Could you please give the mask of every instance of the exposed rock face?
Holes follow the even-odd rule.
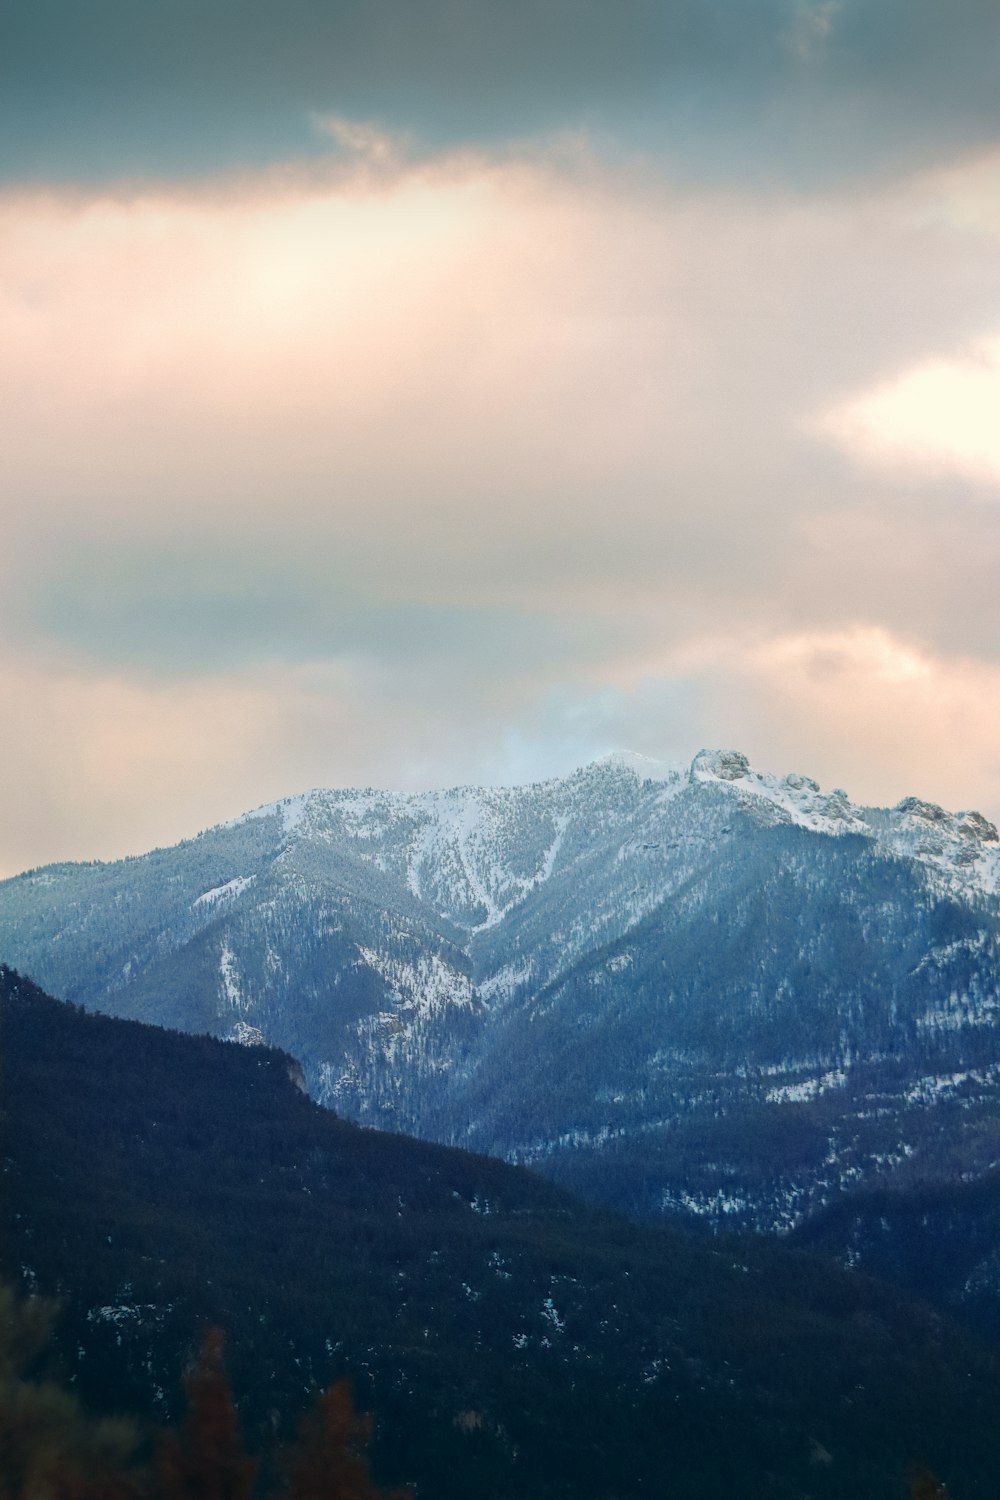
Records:
[[[924,801],[914,796],[910,796],[904,799],[896,806],[895,811],[931,823],[946,823],[949,816],[943,808],[935,804]]]
[[[745,755],[737,751],[720,751],[702,750],[695,757],[690,769],[691,780],[715,779],[727,781],[734,781],[746,778],[751,774],[749,762]],[[795,777],[794,781],[800,785],[804,784],[805,778]]]
[[[955,813],[956,826],[958,833],[963,836],[985,843],[997,842],[999,836],[996,826],[983,817],[979,812],[973,811]]]

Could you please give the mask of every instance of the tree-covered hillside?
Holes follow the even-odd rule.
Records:
[[[865,1191],[849,1196],[804,1225],[793,1236],[794,1243],[835,1257],[843,1264],[886,1279],[969,1323],[994,1341],[1000,1342],[1000,1171],[996,1167],[979,1180],[927,1183]]]
[[[453,1150],[358,1128],[319,1108],[301,1092],[289,1057],[92,1015],[50,1000],[7,970],[0,978],[4,1117],[3,1273],[63,1301],[60,1344],[66,1373],[90,1405],[166,1419],[179,1413],[178,1377],[207,1322],[228,1330],[235,1390],[254,1441],[285,1427],[316,1390],[346,1372],[377,1416],[376,1473],[380,1483],[414,1482],[427,1499],[605,1500],[654,1494],[694,1500],[903,1497],[907,1465],[924,1460],[949,1482],[956,1500],[988,1500],[1000,1467],[1000,1437],[992,1420],[1000,1388],[993,1355],[953,1325],[886,1287],[773,1243],[699,1242],[671,1232],[642,1229],[584,1206],[525,1171]]]

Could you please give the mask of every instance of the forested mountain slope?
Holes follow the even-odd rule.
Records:
[[[1000,1171],[995,1169],[979,1180],[931,1183],[861,1191],[844,1198],[802,1226],[792,1238],[795,1243],[836,1257],[841,1263],[871,1275],[878,1275],[956,1315],[995,1342],[1000,1342]]]
[[[785,1230],[857,1186],[980,1174],[1000,1159],[1000,842],[987,820],[908,797],[893,810],[863,808],[801,776],[763,776],[735,752],[702,752],[687,769],[620,755],[538,786],[403,795],[371,791],[316,791],[260,810],[175,847],[113,864],[51,866],[0,884],[0,956],[60,995],[106,1012],[285,1048],[301,1059],[311,1094],[351,1118],[529,1163],[576,1189],[644,1217],[694,1213],[706,1221]]]
[[[228,1330],[235,1388],[251,1434],[283,1432],[317,1385],[348,1371],[378,1418],[377,1467],[386,1481],[412,1480],[427,1500],[608,1500],[655,1495],[687,1500],[853,1500],[868,1495],[903,1500],[909,1462],[927,1462],[949,1483],[954,1500],[992,1500],[1000,1453],[995,1413],[1000,1384],[993,1355],[950,1323],[884,1286],[770,1241],[704,1243],[667,1230],[638,1227],[580,1204],[531,1174],[479,1156],[358,1128],[319,1108],[298,1089],[288,1056],[81,1013],[47,998],[9,971],[0,971],[3,1125],[0,1272],[64,1301],[61,1344],[66,1373],[91,1406],[176,1417],[180,1373],[208,1320]]]

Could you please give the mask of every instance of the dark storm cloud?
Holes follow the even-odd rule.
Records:
[[[0,149],[7,178],[181,174],[278,160],[330,147],[309,125],[312,114],[330,112],[410,131],[430,148],[491,143],[583,127],[627,149],[653,150],[682,172],[773,175],[800,179],[905,165],[995,136],[1000,116],[995,74],[1000,48],[1000,6],[986,0],[695,0],[363,0],[267,0],[98,0],[22,0],[8,8],[0,41]]]

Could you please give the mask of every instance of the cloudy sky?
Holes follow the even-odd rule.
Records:
[[[738,746],[762,769],[804,771],[865,801],[895,801],[910,792],[1000,815],[1000,5],[987,0],[417,0],[12,0],[0,25],[0,515],[3,531],[0,874],[51,860],[133,853],[314,784],[410,787],[552,775],[616,747],[687,759],[703,744]]]

